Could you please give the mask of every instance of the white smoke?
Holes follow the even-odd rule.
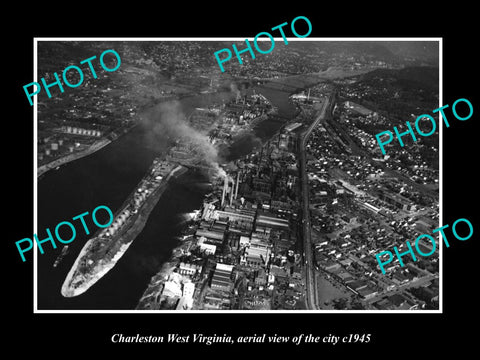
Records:
[[[241,94],[241,93],[239,89],[238,88],[237,84],[234,82],[230,82],[230,88],[231,92],[235,93],[237,97],[238,96]]]
[[[160,138],[167,136],[173,139],[179,139],[184,142],[192,144],[198,153],[194,155],[200,155],[205,163],[215,170],[214,177],[225,176],[225,171],[219,165],[219,160],[218,149],[211,143],[207,134],[195,129],[189,125],[186,117],[184,114],[178,101],[170,101],[161,104],[148,111],[143,118],[144,122],[152,132],[150,139],[156,141]]]

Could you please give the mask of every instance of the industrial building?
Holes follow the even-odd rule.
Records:
[[[289,221],[288,219],[280,218],[271,213],[263,212],[264,213],[259,213],[256,220],[256,226],[259,227],[265,226],[263,227],[279,228],[288,229],[289,227]]]
[[[233,269],[233,265],[229,265],[220,263],[217,263],[212,279],[211,283],[211,287],[217,289],[222,290],[229,291],[233,283],[231,279]]]
[[[214,255],[216,252],[217,246],[212,244],[204,243],[203,240],[205,238],[200,238],[201,242],[199,240],[199,245],[200,251],[204,253],[206,255]]]
[[[87,129],[78,127],[70,126],[62,126],[59,131],[61,131],[68,134],[79,135],[87,136],[100,137],[102,136],[102,132],[98,130],[92,129]]]
[[[252,223],[253,225],[254,217],[254,212],[253,214],[250,212],[241,210],[237,210],[232,208],[224,211],[219,210],[215,210],[214,217],[216,219],[225,219],[229,221],[230,222],[237,222]]]
[[[247,265],[254,268],[258,268],[266,265],[271,253],[272,246],[266,243],[260,239],[252,238],[249,245],[245,250],[245,261]]]
[[[204,237],[205,238],[210,242],[215,244],[219,244],[223,243],[224,235],[224,231],[220,230],[213,229],[209,230],[200,228],[196,231],[195,235],[200,238],[200,237]]]
[[[380,187],[376,192],[379,198],[384,201],[400,209],[408,211],[412,211],[416,210],[416,206],[410,201],[398,194],[393,193],[390,191],[382,187]]]
[[[291,124],[290,124],[286,126],[285,125],[285,129],[287,132],[291,132],[297,129],[303,125],[304,124],[296,122]]]
[[[202,269],[202,266],[200,265],[192,264],[188,263],[180,262],[178,269],[178,273],[182,275],[193,276],[198,273],[201,273]]]

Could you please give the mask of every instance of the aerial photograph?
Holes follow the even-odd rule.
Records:
[[[439,114],[431,111],[440,107],[441,48],[439,39],[392,38],[326,39],[319,38],[278,40],[270,53],[246,51],[237,56],[234,50],[247,48],[242,39],[93,39],[36,40],[36,81],[44,87],[35,97],[36,120],[35,159],[38,239],[48,238],[47,227],[56,239],[71,239],[72,231],[66,226],[55,228],[63,220],[75,225],[76,235],[72,242],[43,242],[43,254],[36,248],[35,295],[36,311],[201,312],[211,311],[234,312],[364,312],[438,311],[441,307],[441,246],[423,239],[416,246],[429,257],[404,255],[380,266],[377,253],[408,250],[405,243],[439,228],[441,188],[439,126],[428,136],[404,136],[381,149],[375,135],[397,127],[401,133],[422,114],[430,114],[440,125]],[[220,64],[214,53],[229,48],[231,57]],[[421,125],[424,132],[430,130],[428,121]]]

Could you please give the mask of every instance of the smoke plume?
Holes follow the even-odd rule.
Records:
[[[207,134],[192,127],[188,122],[179,102],[177,101],[169,101],[158,105],[143,115],[143,123],[151,130],[149,133],[149,141],[160,141],[167,137],[174,140],[178,139],[185,143],[193,144],[197,152],[194,156],[200,156],[206,164],[216,170],[215,176],[220,176],[225,173],[219,166],[219,156],[217,148],[210,142]]]

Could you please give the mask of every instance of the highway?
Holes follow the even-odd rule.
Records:
[[[315,310],[319,309],[318,304],[318,297],[317,284],[313,260],[311,237],[311,224],[309,206],[309,195],[308,178],[306,166],[306,155],[305,146],[312,131],[321,121],[324,121],[327,115],[327,110],[331,111],[333,103],[333,94],[331,94],[323,103],[318,115],[306,131],[300,134],[299,151],[299,160],[302,194],[303,234],[303,238],[306,284],[306,305],[309,310]]]

